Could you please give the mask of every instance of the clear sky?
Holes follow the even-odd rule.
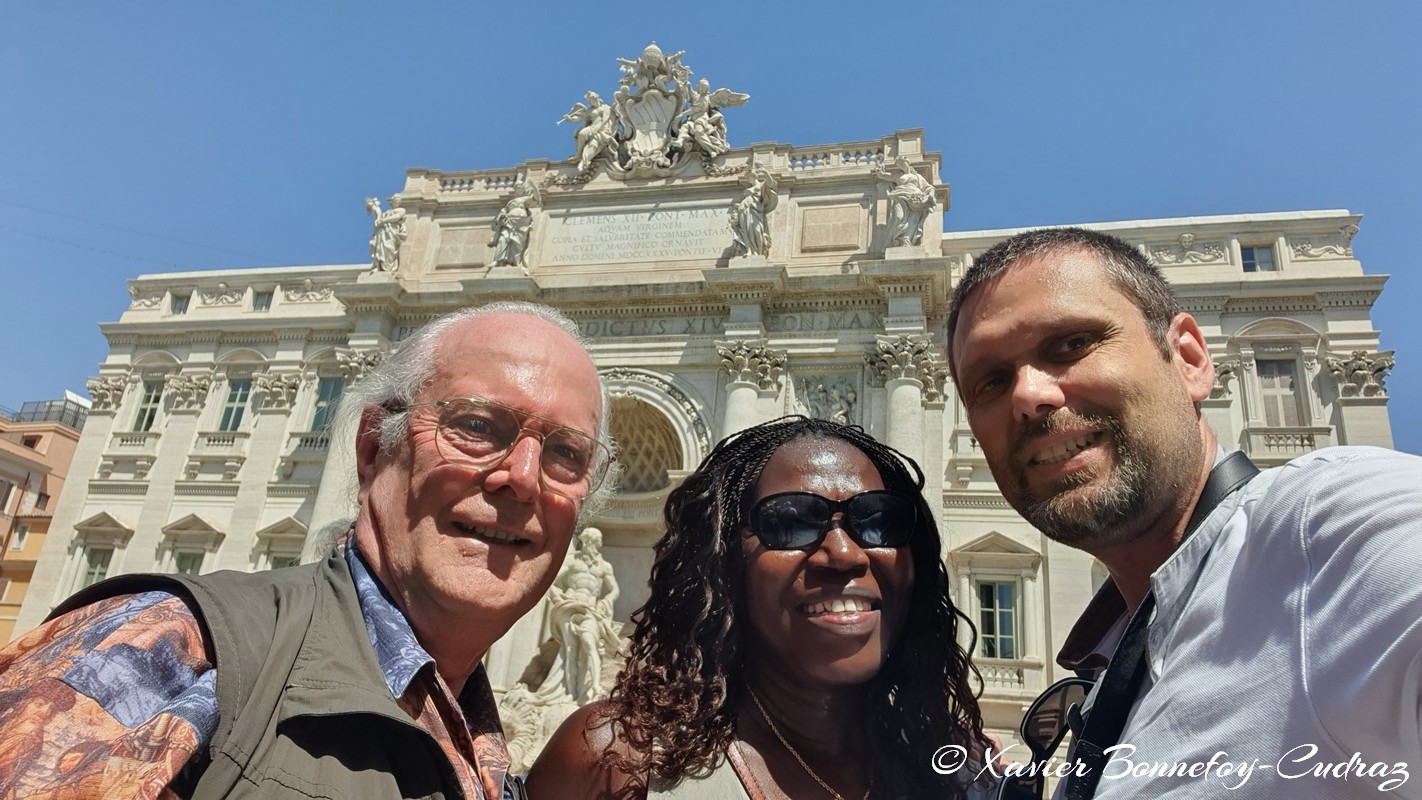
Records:
[[[116,320],[128,305],[125,280],[142,273],[274,265],[358,263],[366,259],[370,223],[362,199],[400,191],[405,168],[483,169],[572,155],[572,130],[553,124],[588,89],[611,92],[618,78],[615,57],[634,57],[653,38],[713,84],[752,94],[749,105],[726,112],[733,146],[772,140],[800,146],[870,139],[920,126],[954,190],[945,228],[959,230],[1181,216],[1342,208],[1365,215],[1353,248],[1368,272],[1391,274],[1372,319],[1399,362],[1388,381],[1392,424],[1398,447],[1422,454],[1422,281],[1416,257],[1422,213],[1422,47],[1422,6],[1411,2],[1052,2],[812,3],[520,3],[102,2],[0,0],[0,404],[9,407],[82,388],[108,352],[97,323]]]

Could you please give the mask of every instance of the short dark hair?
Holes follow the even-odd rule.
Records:
[[[1111,280],[1140,310],[1146,321],[1147,329],[1163,356],[1169,354],[1167,335],[1171,322],[1182,310],[1176,296],[1159,269],[1149,261],[1141,251],[1118,238],[1101,232],[1075,227],[1033,229],[999,242],[977,258],[952,293],[947,329],[948,358],[956,380],[956,365],[953,359],[953,343],[962,306],[979,286],[1024,261],[1061,251],[1082,251],[1098,256]]]

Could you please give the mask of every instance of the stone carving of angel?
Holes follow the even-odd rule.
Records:
[[[889,233],[889,247],[921,244],[925,219],[938,206],[933,186],[916,171],[905,157],[899,156],[895,161],[895,167],[901,172],[896,178],[880,166],[873,171],[877,179],[895,184],[889,191],[890,207]]]
[[[750,99],[748,94],[734,92],[724,88],[711,92],[708,80],[702,79],[698,83],[683,121],[672,146],[685,152],[693,148],[701,149],[707,159],[716,157],[730,149],[724,118],[720,111],[721,108],[742,106]]]
[[[528,274],[525,257],[533,220],[533,208],[541,205],[541,196],[535,184],[520,181],[516,186],[513,196],[495,218],[492,238],[490,244],[494,247],[493,264],[519,266]]]
[[[778,202],[777,186],[779,181],[762,165],[757,165],[740,180],[746,188],[739,199],[733,204],[730,214],[730,225],[734,240],[733,255],[769,255],[771,240],[768,225],[768,215]]]
[[[615,148],[616,124],[613,107],[604,102],[596,92],[590,91],[585,94],[588,105],[578,102],[559,122],[585,123],[575,132],[576,156],[579,173],[586,173],[600,154],[612,155]]]
[[[406,209],[394,207],[394,197],[390,201],[392,208],[382,211],[378,198],[366,198],[366,211],[374,217],[373,230],[369,245],[373,271],[397,272],[399,267],[399,248],[407,236]]]

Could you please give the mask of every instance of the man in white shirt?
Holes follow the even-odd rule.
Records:
[[[1381,449],[1345,447],[1316,452],[1259,475],[1218,504],[1187,539],[1187,526],[1213,467],[1227,455],[1198,411],[1214,383],[1214,366],[1199,326],[1178,304],[1160,273],[1134,248],[1110,236],[1078,228],[1030,231],[996,245],[978,259],[954,292],[948,326],[950,365],[974,434],[1006,499],[1032,524],[1056,540],[1093,554],[1111,575],[1069,636],[1058,662],[1071,668],[1100,669],[1115,651],[1130,615],[1148,599],[1144,685],[1126,701],[1125,728],[1098,768],[1097,798],[1324,798],[1389,797],[1422,798],[1422,779],[1410,775],[1422,762],[1422,612],[1422,459]]]

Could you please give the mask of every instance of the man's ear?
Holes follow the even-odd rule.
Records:
[[[1193,402],[1198,403],[1209,396],[1214,386],[1214,365],[1202,332],[1192,315],[1181,312],[1171,321],[1167,336],[1175,364],[1185,382],[1187,391]]]
[[[356,439],[356,466],[360,496],[362,500],[377,471],[377,462],[381,452],[380,435],[380,424],[389,413],[379,404],[368,404],[362,411]]]

